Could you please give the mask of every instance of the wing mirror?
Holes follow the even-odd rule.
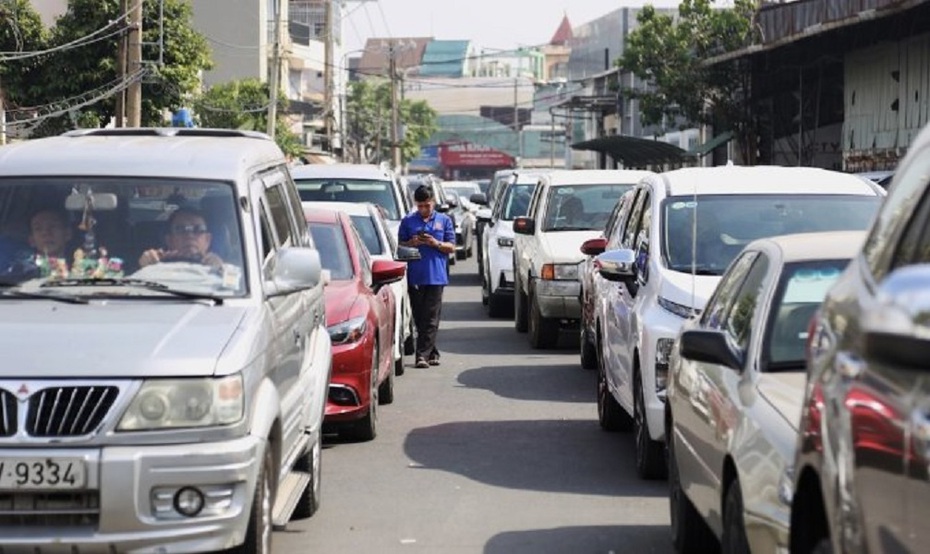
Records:
[[[632,282],[635,278],[635,266],[636,256],[633,250],[626,249],[604,252],[596,256],[594,261],[595,267],[599,274],[604,278],[610,281],[623,282]]]
[[[401,280],[405,276],[406,268],[406,264],[399,262],[383,260],[378,260],[372,263],[372,288],[385,286]]]
[[[287,293],[315,287],[323,280],[322,269],[319,252],[313,248],[301,247],[291,247],[278,250],[273,271],[273,280],[279,293]]]
[[[523,235],[535,235],[535,222],[533,219],[526,217],[519,217],[514,220],[513,229],[515,233]]]
[[[927,361],[930,357],[930,263],[899,268],[891,273],[880,283],[876,296],[876,305],[863,314],[862,328],[864,332],[863,349],[865,358],[870,361],[917,370],[925,370],[930,368]]]
[[[607,239],[599,236],[598,238],[590,239],[583,243],[580,249],[582,253],[588,256],[597,256],[603,253],[606,249],[607,243]]]
[[[482,193],[473,193],[469,198],[470,202],[479,205],[484,206],[488,206],[488,200],[486,194]]]
[[[719,331],[703,330],[688,330],[681,334],[679,352],[682,357],[691,360],[724,366],[734,370],[740,371],[743,365],[743,361],[730,345],[726,336]]]
[[[421,255],[419,249],[414,247],[402,246],[398,246],[395,258],[396,261],[407,262],[421,259]]]

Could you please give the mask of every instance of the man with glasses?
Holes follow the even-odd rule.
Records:
[[[417,331],[416,352],[416,368],[439,365],[439,352],[436,346],[436,338],[440,320],[443,288],[448,284],[448,255],[455,252],[455,231],[451,218],[435,211],[435,198],[433,189],[426,184],[416,189],[414,196],[416,210],[402,218],[398,232],[399,243],[404,246],[419,248],[421,259],[408,262],[407,276],[412,313]]]
[[[168,221],[168,230],[165,240],[168,249],[149,249],[142,254],[139,260],[140,267],[144,267],[161,262],[186,262],[203,264],[218,268],[223,268],[223,260],[214,253],[210,252],[212,237],[207,226],[205,217],[197,211],[185,208],[181,208],[173,212]]]

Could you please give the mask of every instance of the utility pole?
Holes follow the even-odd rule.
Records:
[[[397,82],[398,80],[396,58],[397,51],[396,44],[392,39],[389,54],[389,66],[391,89],[391,138],[392,160],[393,167],[395,171],[399,171],[402,163],[400,147],[399,126],[399,107]]]
[[[269,82],[270,96],[267,119],[267,127],[266,132],[271,137],[275,137],[276,126],[278,95],[280,72],[280,45],[282,12],[281,5],[282,0],[274,0],[274,19],[272,49],[272,56],[270,76]]]
[[[333,0],[325,0],[325,39],[324,46],[325,50],[324,85],[324,122],[327,141],[330,152],[334,152],[333,135],[334,111],[333,113],[334,97],[334,31]]]
[[[143,0],[126,0],[132,3],[132,7],[129,11],[127,21],[129,25],[129,31],[127,39],[127,62],[129,74],[133,76],[133,80],[127,88],[126,93],[125,107],[128,127],[141,127],[142,91],[142,82],[139,76],[142,66],[142,30]]]
[[[7,144],[7,130],[6,111],[5,106],[2,86],[2,82],[0,82],[0,146]]]
[[[120,35],[118,39],[118,46],[116,64],[119,77],[121,82],[125,80],[127,76],[127,34],[124,30]],[[126,90],[122,89],[116,95],[115,127],[120,128],[125,127],[126,105]],[[128,21],[128,0],[120,0],[120,13],[126,15]]]

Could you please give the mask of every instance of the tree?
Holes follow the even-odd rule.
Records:
[[[391,159],[391,91],[389,82],[374,83],[367,81],[351,82],[347,94],[346,109],[347,113],[346,132],[350,142],[354,145],[356,158],[365,162],[372,163]],[[403,164],[419,155],[420,147],[437,130],[437,113],[424,101],[413,101],[405,99],[400,101],[398,109],[399,121],[403,131],[401,146],[401,157]]]
[[[732,8],[717,9],[711,0],[683,0],[679,6],[677,19],[658,12],[651,6],[645,6],[638,16],[639,26],[628,35],[624,52],[617,65],[633,73],[647,84],[647,90],[629,90],[625,93],[639,99],[645,124],[660,124],[667,118],[674,121],[684,120],[689,124],[712,124],[719,130],[732,130],[736,136],[745,160],[751,164],[755,158],[753,125],[749,107],[749,73],[739,60],[709,65],[707,59],[749,46],[753,41],[753,17],[755,8],[753,0],[735,0]]]
[[[250,130],[265,132],[267,128],[267,118],[270,101],[270,89],[268,84],[253,78],[215,85],[205,92],[193,104],[201,124],[205,127]],[[275,141],[285,154],[298,156],[304,152],[300,138],[287,127],[285,118],[279,115],[275,127]],[[279,93],[278,112],[283,113],[287,108],[286,96]]]
[[[120,0],[69,0],[67,10],[57,21],[51,32],[50,47],[60,47],[109,26],[108,30],[97,35],[100,40],[74,48],[67,48],[48,55],[43,61],[43,90],[37,96],[46,103],[57,102],[99,89],[112,89],[120,77],[116,56],[121,29],[125,32],[125,20],[110,24],[121,17]],[[143,82],[142,125],[159,125],[163,124],[163,109],[175,110],[183,106],[200,85],[200,72],[212,66],[210,51],[205,38],[192,28],[193,12],[189,2],[182,0],[164,0],[164,38],[163,65],[159,66],[159,0],[149,0],[143,4],[143,60],[147,73]],[[111,96],[81,110],[77,117],[83,126],[101,126],[115,115],[116,98]],[[66,118],[59,118],[44,125],[41,134],[57,133],[76,124]]]
[[[32,89],[40,81],[36,76],[41,65],[37,56],[23,57],[15,53],[21,52],[26,53],[44,50],[47,43],[47,33],[38,14],[33,8],[29,0],[8,0],[4,2],[0,1],[0,98],[9,104],[8,109],[27,105],[34,94]]]

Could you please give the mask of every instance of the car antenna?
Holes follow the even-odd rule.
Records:
[[[692,205],[693,203],[691,257],[691,307],[692,311],[696,311],[696,303],[695,299],[696,293],[696,245],[698,212],[697,191],[696,180],[692,182],[693,192]]]

